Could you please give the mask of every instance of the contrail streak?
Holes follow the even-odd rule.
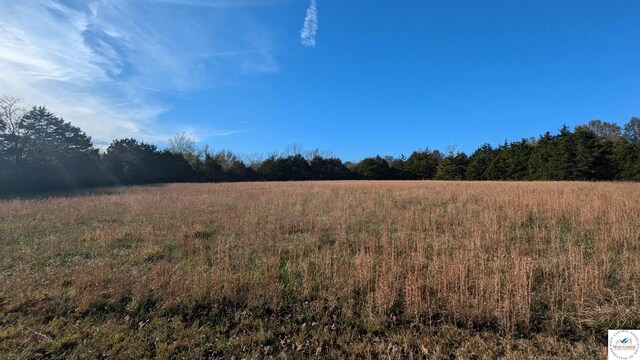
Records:
[[[316,0],[311,0],[310,4],[307,10],[304,22],[303,27],[300,33],[302,46],[310,47],[315,47],[316,43],[316,35],[318,28],[317,7]]]

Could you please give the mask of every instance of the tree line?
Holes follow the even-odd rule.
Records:
[[[503,143],[495,147],[486,143],[469,155],[451,148],[446,153],[428,149],[416,150],[407,157],[368,157],[356,163],[344,162],[336,157],[316,151],[305,153],[298,149],[286,154],[274,154],[264,159],[245,159],[228,150],[213,152],[206,147],[200,149],[188,134],[179,134],[169,140],[169,146],[165,149],[134,139],[115,139],[102,154],[84,132],[41,106],[22,108],[20,99],[8,96],[0,96],[0,193],[22,193],[39,191],[75,189],[84,187],[177,182],[342,180],[353,179],[386,180],[640,180],[640,119],[633,117],[622,127],[616,124],[595,120],[571,129],[564,125],[556,134],[548,132],[538,137]]]

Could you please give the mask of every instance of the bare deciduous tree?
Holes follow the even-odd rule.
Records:
[[[264,154],[256,152],[254,153],[246,154],[243,158],[248,167],[252,168],[255,171],[257,171],[264,160],[265,158]]]
[[[303,150],[303,148],[300,144],[296,143],[294,143],[285,147],[283,155],[286,157],[287,156],[293,156],[298,154],[302,154]]]
[[[332,151],[328,150],[322,150],[318,148],[314,148],[316,149],[305,151],[304,153],[304,157],[309,161],[316,157],[326,158],[330,158],[334,157],[334,155]]]
[[[22,104],[22,99],[18,97],[0,94],[0,133],[11,135],[19,135],[20,130],[19,123],[27,112],[26,108]]]
[[[624,130],[624,135],[626,139],[632,143],[636,143],[640,142],[640,118],[632,117],[630,121],[625,125]]]
[[[198,164],[204,160],[209,150],[207,145],[203,148],[198,148],[196,144],[196,140],[193,134],[186,132],[181,132],[168,140],[167,150],[172,153],[182,155],[192,167],[196,168]]]

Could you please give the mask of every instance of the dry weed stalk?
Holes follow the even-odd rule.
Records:
[[[201,308],[218,309],[233,306],[259,311],[278,311],[311,303],[318,309],[352,317],[363,324],[394,318],[410,322],[437,322],[501,332],[543,332],[554,335],[569,331],[586,334],[593,329],[640,325],[638,297],[640,272],[640,185],[632,183],[313,182],[305,183],[200,184],[126,188],[116,193],[0,202],[0,231],[2,296],[5,311],[53,302],[78,314],[106,308],[125,313],[149,310],[191,313]]]

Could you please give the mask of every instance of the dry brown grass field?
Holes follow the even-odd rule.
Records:
[[[350,182],[182,184],[98,190],[73,195],[0,201],[0,358],[278,358],[510,358],[606,358],[606,329],[640,327],[640,183],[481,182]]]

